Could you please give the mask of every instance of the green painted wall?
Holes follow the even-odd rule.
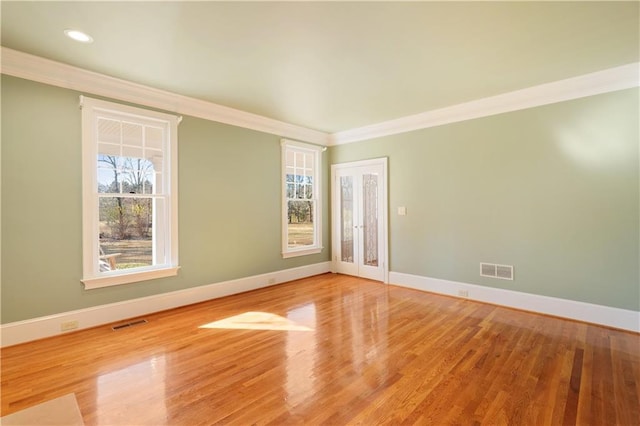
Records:
[[[640,311],[640,282],[639,91],[634,89],[331,148],[323,159],[326,171],[330,163],[389,156],[390,258],[392,271],[539,294]],[[2,324],[21,320],[197,286],[329,260],[328,173],[324,175],[324,253],[290,260],[280,258],[280,150],[279,137],[186,116],[179,128],[180,200],[180,274],[176,277],[87,291],[81,286],[81,153],[79,93],[2,75],[2,205]],[[478,264],[482,261],[515,265],[515,282],[478,277]],[[396,215],[397,206],[407,206],[407,216]]]
[[[335,163],[387,156],[389,160],[390,244],[390,266],[393,271],[556,297],[640,311],[639,93],[636,88],[597,96],[330,148],[330,162]],[[479,276],[479,262],[515,265],[515,281],[503,281]],[[407,216],[397,216],[397,206],[407,206]]]
[[[185,116],[179,128],[179,250],[181,270],[176,277],[86,291],[80,282],[82,271],[81,202],[81,120],[79,107],[79,93],[3,75],[1,80],[2,96],[2,243],[2,323],[32,318],[290,268],[329,260],[328,198],[325,193],[323,218],[324,250],[321,254],[289,259],[281,259],[280,190],[280,137]],[[327,188],[329,177],[325,174],[322,184]],[[323,165],[328,168],[326,154]]]

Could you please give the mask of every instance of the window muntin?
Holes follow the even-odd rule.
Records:
[[[177,131],[178,117],[83,97],[83,233],[84,248],[83,279],[86,289],[127,283],[177,274]]]
[[[320,159],[321,147],[291,141],[282,140],[283,184],[283,226],[282,249],[283,257],[290,257],[321,252],[322,247],[320,227],[321,223],[320,192]]]

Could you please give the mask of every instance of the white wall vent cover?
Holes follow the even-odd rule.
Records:
[[[500,279],[513,280],[513,266],[507,265],[502,265],[486,263],[480,263],[480,275],[486,277],[496,278]]]

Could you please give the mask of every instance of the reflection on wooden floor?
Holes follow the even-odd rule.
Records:
[[[148,323],[115,331],[106,326],[7,348],[2,351],[2,416],[66,394],[75,393],[86,425],[333,424],[423,424],[522,424],[637,425],[640,414],[640,335],[386,285],[352,277],[329,274],[147,316]],[[259,327],[204,327],[231,318],[251,323],[295,324],[299,329]]]

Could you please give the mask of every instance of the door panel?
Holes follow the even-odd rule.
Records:
[[[361,240],[359,245],[361,254],[359,265],[359,276],[376,280],[384,281],[384,272],[381,259],[383,254],[379,243],[381,239],[380,231],[383,226],[380,222],[381,218],[380,212],[384,209],[381,203],[382,196],[380,194],[382,187],[379,183],[382,173],[381,166],[361,168],[356,172],[360,189],[359,193],[360,197],[358,202],[361,207],[361,215],[359,219]]]
[[[354,201],[354,196],[357,190],[354,184],[355,176],[350,173],[338,173],[334,179],[334,185],[339,186],[339,195],[337,205],[337,211],[339,211],[338,220],[334,220],[334,235],[336,225],[339,230],[339,248],[336,254],[337,258],[338,272],[353,275],[358,275],[358,269],[357,265],[359,252],[357,251],[358,229],[354,221],[357,216],[357,206]]]
[[[353,240],[354,236],[353,211],[354,206],[353,201],[353,176],[340,176],[340,227],[341,261],[353,263],[354,261],[354,253]]]
[[[370,173],[362,175],[362,185],[363,223],[363,265],[378,267],[378,212],[379,208],[377,204],[377,194],[378,190],[377,186],[378,176],[375,174]]]

